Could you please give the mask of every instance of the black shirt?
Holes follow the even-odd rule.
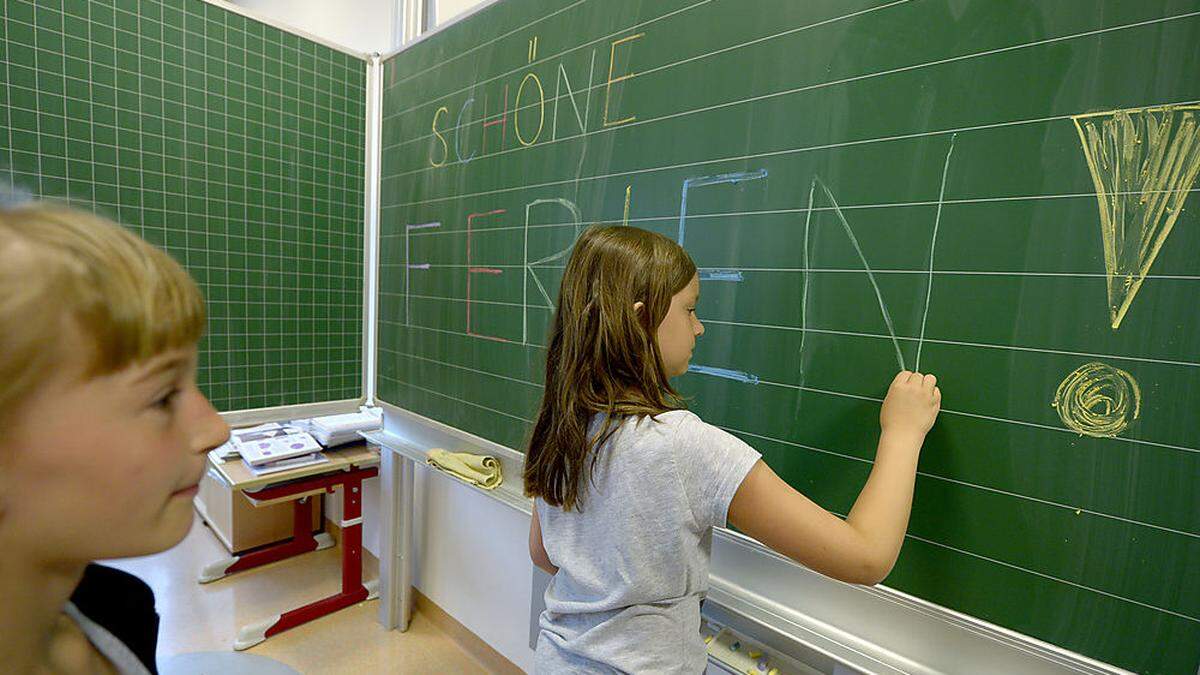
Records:
[[[115,637],[127,646],[151,673],[157,674],[155,657],[159,622],[153,591],[140,579],[123,571],[90,563],[85,570],[82,580],[73,593],[70,600],[81,613],[110,632]]]

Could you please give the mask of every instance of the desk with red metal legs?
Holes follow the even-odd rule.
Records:
[[[208,583],[232,574],[332,546],[332,540],[326,532],[314,536],[311,530],[313,497],[342,488],[343,502],[341,526],[342,546],[342,587],[339,593],[242,628],[234,642],[234,649],[241,650],[251,647],[274,635],[357,603],[377,597],[378,581],[362,583],[362,482],[379,474],[376,466],[364,467],[360,465],[378,462],[378,454],[366,453],[368,461],[362,461],[364,453],[361,447],[354,456],[340,456],[341,461],[315,467],[325,473],[288,480],[288,473],[281,474],[275,479],[287,482],[263,487],[247,487],[243,492],[255,505],[293,501],[293,535],[290,540],[239,556],[233,556],[206,566],[200,573],[200,583]]]

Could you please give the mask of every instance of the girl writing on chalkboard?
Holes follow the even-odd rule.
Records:
[[[526,494],[536,498],[528,545],[533,562],[554,576],[545,594],[536,659],[538,672],[703,672],[706,649],[699,632],[700,602],[706,592],[712,528],[730,523],[775,550],[823,574],[852,583],[875,584],[887,575],[898,556],[909,516],[919,449],[941,408],[935,376],[903,371],[892,380],[881,410],[881,432],[874,469],[845,521],[826,511],[783,482],[749,445],[685,410],[668,379],[686,373],[696,340],[705,331],[695,312],[700,290],[695,265],[680,246],[660,235],[635,227],[588,228],[576,242],[565,271],[548,344],[544,396],[528,449],[524,477]]]
[[[59,206],[29,203],[0,209],[0,451],[0,670],[13,673],[154,673],[158,620],[152,591],[145,583],[123,572],[92,564],[92,560],[143,555],[165,550],[182,540],[193,524],[192,502],[208,450],[225,442],[229,429],[196,386],[197,343],[205,326],[205,305],[196,284],[172,258],[108,220]]]

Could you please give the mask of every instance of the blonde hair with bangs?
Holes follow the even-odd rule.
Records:
[[[205,304],[196,283],[172,257],[111,221],[90,213],[48,203],[29,203],[13,208],[0,209],[0,349],[0,417],[13,411],[64,356],[57,335],[72,322],[94,343],[87,371],[88,378],[110,373],[169,350],[194,344],[201,338],[206,322]]]

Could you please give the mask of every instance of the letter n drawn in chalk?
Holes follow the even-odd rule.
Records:
[[[472,248],[471,244],[473,224],[475,219],[500,215],[505,213],[506,209],[498,209],[487,212],[473,213],[467,216],[467,242],[466,247],[467,272],[466,281],[466,330],[468,335],[503,342],[510,342],[510,340],[497,336],[479,333],[473,331],[472,316],[472,277],[478,274],[493,275],[497,276],[503,273],[501,269],[485,267],[477,267],[472,264]]]
[[[588,76],[588,84],[582,114],[565,67],[560,61],[558,69],[558,75],[556,80],[551,140],[557,140],[558,116],[559,103],[563,98],[567,99],[573,110],[575,119],[579,126],[580,134],[586,134],[589,125],[591,105],[590,100],[593,87],[589,86],[593,77],[596,54],[593,48],[591,55],[591,61]],[[565,83],[565,96],[560,97],[560,91]]]
[[[800,355],[802,364],[808,329],[807,319],[809,290],[812,283],[812,266],[809,255],[812,214],[816,191],[819,186],[826,198],[848,240],[854,248],[875,295],[882,318],[887,328],[894,350],[898,368],[902,370],[907,370],[903,354],[900,348],[893,322],[884,300],[875,275],[857,238],[834,194],[819,176],[814,176],[810,186],[804,228],[803,255],[803,288],[801,304],[801,331]],[[800,381],[803,387],[806,375],[802,365]],[[947,154],[947,164],[950,158]]]

